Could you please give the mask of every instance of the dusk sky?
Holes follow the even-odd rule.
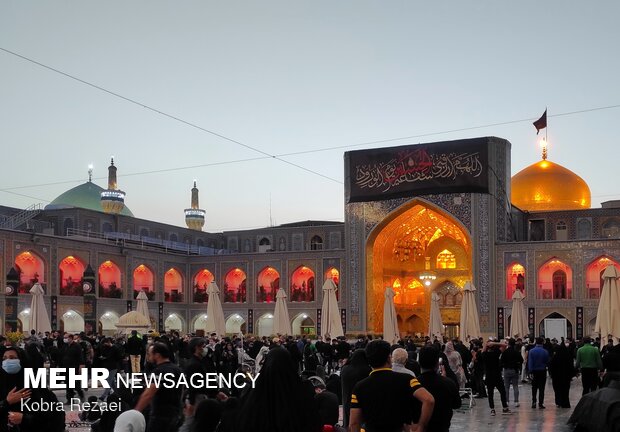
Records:
[[[120,188],[127,193],[126,204],[137,217],[185,227],[183,209],[189,207],[192,181],[197,179],[202,207],[207,211],[206,232],[269,226],[271,213],[275,224],[313,219],[344,221],[343,153],[350,150],[488,136],[503,137],[512,143],[512,174],[541,159],[533,121],[548,107],[549,159],[578,173],[591,187],[593,207],[620,197],[618,168],[620,109],[619,2],[537,1],[502,2],[494,1],[265,1],[125,1],[35,2],[5,1],[0,4],[0,141],[4,160],[0,176],[0,205],[24,208],[36,203],[46,204],[64,191],[88,180],[88,164],[94,164],[94,181],[105,188],[109,158],[114,154]],[[318,174],[312,173],[269,156],[298,153],[280,158]],[[59,72],[99,87],[95,88]]]

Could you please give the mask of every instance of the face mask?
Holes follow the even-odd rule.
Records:
[[[63,341],[65,343],[69,343],[69,339],[68,338],[64,338]]]
[[[20,359],[7,359],[2,361],[2,367],[5,372],[9,374],[14,374],[18,373],[21,369]]]
[[[204,347],[202,353],[203,357],[206,356],[207,356],[209,349],[206,347]]]

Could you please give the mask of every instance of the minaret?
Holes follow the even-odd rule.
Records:
[[[117,189],[117,174],[116,176],[117,169],[114,165],[114,161],[112,156],[111,160],[111,164],[108,168],[108,189],[101,192],[101,204],[105,213],[112,214],[120,214],[124,207],[125,192]]]
[[[205,221],[205,210],[199,208],[199,203],[198,190],[196,185],[196,181],[194,181],[193,187],[191,190],[191,208],[185,210],[185,220],[188,227],[190,229],[198,231],[202,231]]]

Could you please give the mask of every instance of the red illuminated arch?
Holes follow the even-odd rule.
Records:
[[[572,283],[573,275],[572,268],[559,259],[554,257],[541,266],[538,272],[538,298],[543,299],[568,299],[572,298]]]
[[[110,260],[107,260],[100,265],[98,273],[99,281],[99,297],[106,298],[122,298],[122,274],[119,267],[115,263]]]
[[[60,295],[77,296],[83,296],[82,280],[85,267],[84,263],[77,257],[70,255],[61,260],[59,266],[59,277]]]
[[[40,283],[44,288],[46,287],[45,280],[45,264],[42,258],[34,252],[26,251],[18,255],[15,260],[15,268],[19,274],[19,293],[28,293],[29,291],[36,282]]]
[[[292,273],[291,277],[290,300],[293,302],[307,302],[314,301],[315,297],[315,275],[313,270],[306,266],[300,266]]]
[[[198,271],[194,277],[193,292],[193,302],[198,303],[204,303],[208,302],[208,297],[206,292],[209,284],[214,280],[214,275],[207,269],[203,269]]]
[[[271,302],[275,301],[275,297],[280,283],[280,275],[276,269],[272,267],[266,267],[259,272],[257,279],[257,302]]]
[[[178,270],[174,268],[170,268],[164,275],[164,302],[183,302],[183,278],[181,274]]]
[[[224,302],[233,303],[242,303],[247,301],[247,290],[246,283],[247,281],[245,272],[239,268],[234,268],[227,273],[225,277],[223,290],[224,296]]]
[[[587,266],[586,273],[586,290],[585,297],[592,299],[598,299],[600,296],[600,292],[602,288],[603,284],[602,274],[607,266],[614,265],[620,272],[620,264],[619,264],[608,256],[600,256],[593,261]]]
[[[524,266],[516,262],[514,262],[507,266],[506,273],[506,299],[511,300],[516,289],[520,289],[525,294],[525,270]]]
[[[142,290],[145,292],[149,300],[155,300],[154,281],[154,275],[151,269],[147,265],[141,264],[135,268],[133,274],[133,294],[134,300]]]

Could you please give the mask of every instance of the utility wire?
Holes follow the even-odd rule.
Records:
[[[9,50],[1,47],[0,50],[34,64],[126,101],[199,130],[249,149],[264,155],[259,157],[217,162],[213,163],[129,173],[118,175],[124,177],[191,169],[268,159],[274,159],[335,182],[341,184],[343,182],[310,169],[280,158],[291,156],[315,153],[398,141],[473,130],[533,121],[538,118],[528,118],[446,130],[386,139],[336,146],[278,154],[271,154],[195,124],[104,88]],[[620,104],[597,107],[550,115],[547,117],[559,117],[610,109],[620,108]],[[8,192],[13,190],[81,182],[81,180],[69,180],[35,185],[20,186],[0,189],[0,192]],[[98,177],[95,179],[105,179],[105,177]]]
[[[36,65],[56,73],[88,86],[130,103],[141,107],[163,116],[219,138],[236,144],[245,148],[261,154],[267,157],[272,158],[289,165],[334,182],[342,184],[341,181],[295,163],[283,159],[259,149],[200,126],[196,124],[160,110],[143,103],[97,85],[89,82],[70,74],[4,48],[0,46],[0,50],[29,62]]]

